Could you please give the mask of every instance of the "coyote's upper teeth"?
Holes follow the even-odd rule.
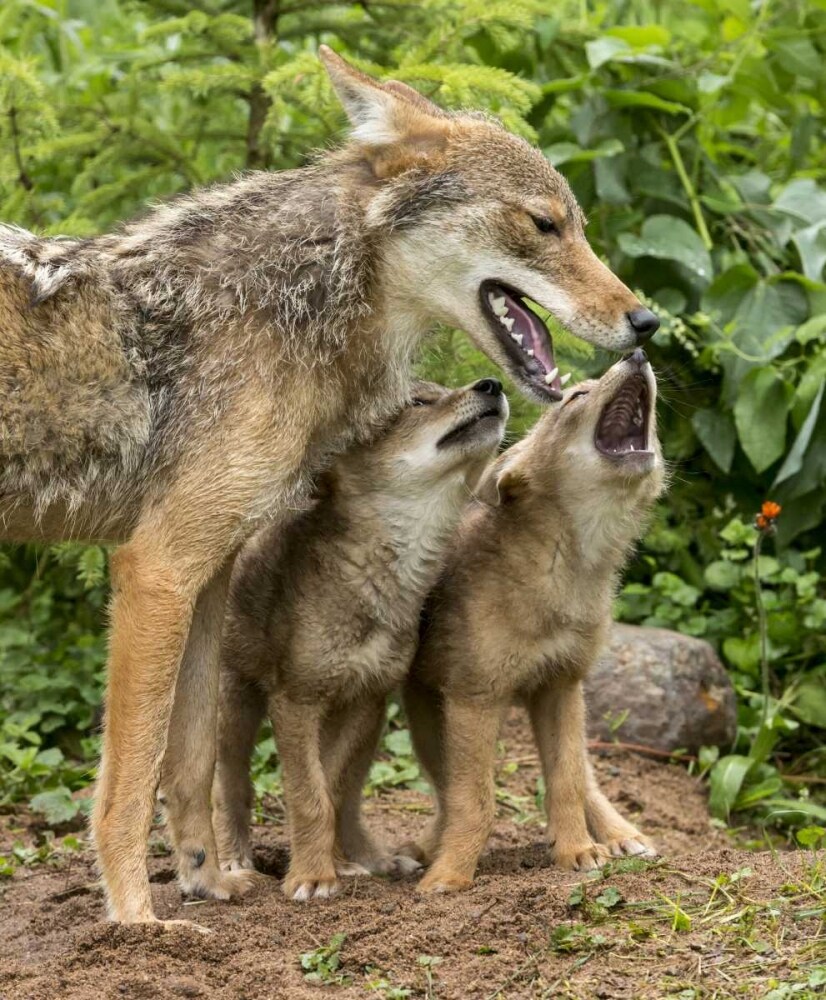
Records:
[[[496,297],[490,294],[489,299],[490,304],[495,315],[500,316],[505,316],[508,310],[507,309],[506,300],[504,296]]]
[[[503,325],[511,332],[515,322],[514,318],[502,316],[499,321]]]
[[[571,373],[569,372],[562,376],[560,380],[561,384],[563,387],[567,384],[571,377]]]
[[[545,376],[545,381],[549,384],[557,377],[558,373],[558,367],[556,367]]]

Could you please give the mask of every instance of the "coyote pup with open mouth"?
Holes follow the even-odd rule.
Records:
[[[360,794],[383,726],[386,694],[403,680],[415,651],[421,607],[442,566],[443,557],[470,491],[501,442],[509,407],[498,380],[488,378],[453,392],[429,383],[418,383],[412,403],[377,443],[349,451],[334,464],[325,496],[287,529],[264,530],[242,553],[233,574],[222,652],[222,682],[214,821],[222,864],[234,870],[252,869],[249,831],[252,797],[248,766],[262,717],[269,710],[282,760],[284,786],[291,831],[291,862],[283,890],[296,901],[328,896],[336,890],[337,874],[387,873],[411,865],[408,858],[395,859],[372,842],[360,819]]]
[[[403,694],[414,745],[437,793],[437,816],[422,842],[401,850],[432,865],[420,885],[421,891],[448,891],[469,886],[494,819],[494,754],[502,713],[515,698],[528,706],[545,780],[549,838],[556,863],[567,868],[587,869],[599,866],[607,855],[654,853],[647,840],[615,810],[599,790],[585,751],[583,678],[605,643],[618,574],[664,485],[664,469],[655,427],[656,382],[643,350],[639,349],[612,367],[600,380],[581,383],[541,419],[528,437],[505,453],[485,476],[479,492],[491,506],[477,505],[465,515],[442,577],[427,605],[421,644]]]

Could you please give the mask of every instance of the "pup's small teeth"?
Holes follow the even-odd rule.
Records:
[[[565,386],[571,378],[571,373],[569,372],[562,376],[560,380],[561,386]]]
[[[547,384],[551,384],[557,376],[559,371],[558,367],[554,367],[552,371],[551,371],[545,376],[545,380]]]
[[[499,297],[495,297],[491,294],[489,298],[490,303],[493,310],[494,314],[501,317],[507,315],[507,308],[505,296]]]
[[[532,349],[528,349],[526,352],[529,357],[534,357],[535,353]]]
[[[520,334],[511,332],[511,337],[521,348],[524,338],[522,334]]]
[[[515,322],[514,318],[504,316],[500,318],[500,323],[507,328],[510,333],[513,327]]]

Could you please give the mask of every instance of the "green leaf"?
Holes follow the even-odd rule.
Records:
[[[618,238],[619,244],[624,253],[634,258],[647,256],[675,261],[683,265],[704,281],[709,281],[713,273],[710,256],[698,234],[687,222],[675,216],[667,215],[654,215],[644,221],[639,237],[629,233],[621,233]]]
[[[749,757],[738,755],[730,755],[720,759],[712,768],[710,774],[710,788],[709,807],[713,816],[719,819],[728,820],[731,811],[736,801],[745,780],[754,763]]]
[[[615,58],[620,53],[627,54],[632,50],[626,41],[618,38],[606,36],[586,43],[585,47],[587,62],[592,69],[596,69]]]
[[[71,794],[67,788],[60,788],[36,794],[29,803],[33,811],[44,814],[47,822],[51,825],[58,825],[66,822],[78,815],[80,808],[79,803],[72,799]]]
[[[826,674],[822,671],[812,677],[801,680],[795,689],[794,696],[790,706],[795,715],[808,725],[826,729]]]
[[[617,89],[605,89],[601,94],[610,106],[624,108],[646,108],[664,112],[671,115],[682,114],[691,114],[691,108],[675,102],[666,100],[655,94],[645,91]]]
[[[824,384],[822,382],[805,420],[772,485],[772,489],[799,472],[803,465],[803,459],[810,442],[819,415],[824,392]]]
[[[785,447],[787,418],[793,396],[793,389],[773,368],[765,367],[750,371],[742,381],[734,408],[734,416],[740,442],[748,458],[757,472],[762,472],[774,463],[783,453]]]
[[[724,472],[729,472],[733,460],[736,443],[736,433],[734,423],[730,415],[717,408],[696,410],[692,417],[692,425],[699,440],[717,466]]]
[[[735,586],[740,580],[743,572],[740,566],[728,560],[717,560],[708,565],[703,573],[707,583],[711,588],[725,593]]]
[[[596,898],[596,902],[608,909],[614,908],[623,901],[623,895],[615,886],[607,886]]]
[[[760,662],[760,644],[758,634],[752,634],[745,637],[737,636],[728,636],[723,643],[723,655],[734,667],[744,673],[757,675]]]

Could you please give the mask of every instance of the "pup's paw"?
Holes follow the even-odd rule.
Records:
[[[328,899],[335,895],[339,888],[335,875],[330,876],[316,877],[300,873],[292,874],[288,872],[283,884],[282,889],[287,898],[299,902],[305,902],[315,899]]]
[[[244,855],[219,859],[219,865],[221,870],[226,872],[247,871],[255,871],[255,866],[251,856]]]
[[[557,842],[552,849],[553,862],[563,869],[579,871],[592,871],[601,868],[609,857],[608,849],[603,845],[592,842],[583,844],[574,844],[568,845]]]
[[[433,868],[421,879],[416,888],[417,893],[426,894],[447,893],[468,889],[472,884],[472,878],[451,871]]]
[[[270,877],[252,869],[222,871],[216,866],[206,866],[180,875],[179,880],[182,892],[186,895],[204,899],[224,901],[244,896],[256,889],[262,888],[274,881]]]
[[[374,873],[373,869],[357,862],[349,861],[336,862],[336,874],[340,877],[368,877]]]
[[[632,856],[638,856],[646,858],[655,858],[659,855],[656,847],[649,838],[636,831],[622,832],[606,839],[605,845],[611,856],[615,857]]]
[[[425,865],[429,860],[427,852],[424,846],[416,841],[410,840],[396,848],[394,856],[399,859],[406,858],[415,862],[420,866]]]
[[[420,871],[422,867],[422,863],[414,858],[403,854],[396,854],[391,857],[392,867],[390,874],[395,877],[402,878]]]

